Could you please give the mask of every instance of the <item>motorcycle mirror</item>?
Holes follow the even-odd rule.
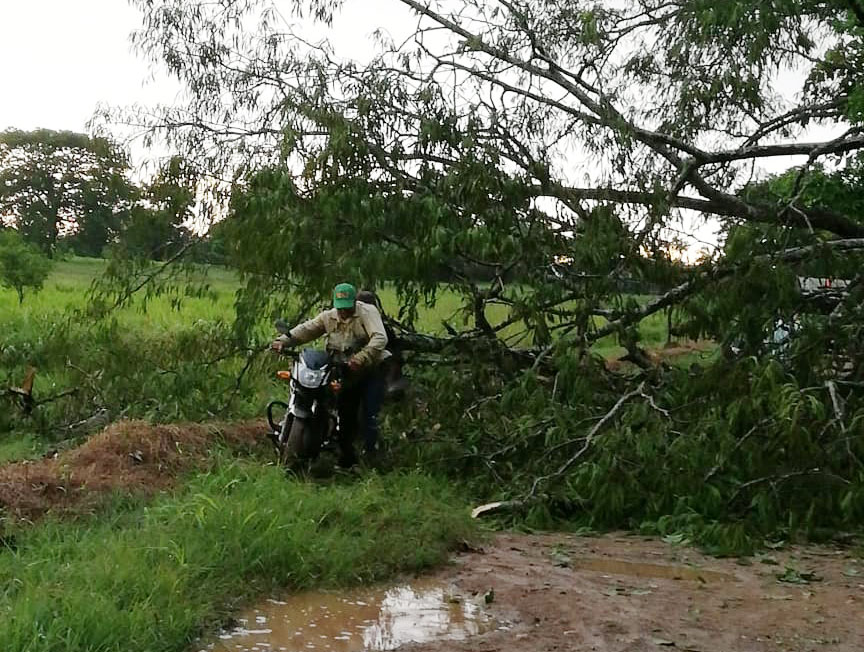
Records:
[[[284,319],[280,318],[275,321],[275,327],[278,332],[282,334],[288,335],[290,331],[290,327]]]

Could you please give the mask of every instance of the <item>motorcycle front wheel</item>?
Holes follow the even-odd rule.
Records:
[[[287,453],[295,458],[304,459],[313,459],[317,457],[320,452],[321,446],[321,441],[320,434],[307,419],[301,419],[294,417],[292,421],[285,449]]]

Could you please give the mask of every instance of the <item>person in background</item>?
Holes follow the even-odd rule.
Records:
[[[338,406],[340,422],[339,444],[340,452],[338,465],[346,468],[355,464],[357,460],[353,442],[358,428],[358,417],[361,404],[367,403],[367,396],[371,392],[373,409],[375,405],[375,390],[369,387],[381,382],[381,362],[391,355],[387,350],[388,338],[379,311],[375,305],[357,301],[357,292],[353,285],[341,282],[333,290],[333,308],[322,312],[315,317],[291,329],[288,335],[282,335],[270,345],[273,350],[278,351],[312,341],[326,334],[326,349],[335,361],[346,363],[349,374],[339,396]],[[375,453],[377,445],[377,410],[367,408],[367,412],[374,413],[374,434],[368,430],[369,416],[364,419],[364,444],[367,452]],[[380,410],[380,399],[377,404]]]
[[[401,341],[399,337],[387,323],[380,299],[374,291],[364,289],[359,292],[356,300],[375,305],[381,314],[388,340],[387,349],[390,353],[381,363],[385,386],[385,398],[397,398],[403,396],[408,388],[408,382],[403,373],[404,359],[402,353]]]

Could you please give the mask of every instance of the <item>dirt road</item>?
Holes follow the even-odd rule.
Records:
[[[681,650],[705,652],[801,652],[805,651],[858,652],[864,649],[864,561],[848,550],[818,547],[785,549],[754,557],[748,562],[707,557],[692,549],[638,536],[610,535],[595,538],[566,535],[531,535],[503,534],[483,551],[459,555],[452,567],[441,572],[439,579],[451,583],[468,598],[495,591],[489,611],[505,628],[464,640],[405,646],[399,650],[465,652],[558,651],[636,652],[655,650]]]

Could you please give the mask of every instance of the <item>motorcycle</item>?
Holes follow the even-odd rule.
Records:
[[[308,460],[317,458],[322,450],[336,450],[339,429],[338,397],[341,390],[345,365],[338,362],[326,351],[308,348],[301,350],[296,357],[290,371],[277,371],[277,377],[290,383],[288,403],[278,400],[269,402],[266,409],[270,430],[269,437],[276,447],[281,463],[285,464],[295,459]],[[289,328],[283,320],[277,320],[276,327],[280,333],[288,334]],[[278,421],[273,414],[276,407],[285,411]]]

